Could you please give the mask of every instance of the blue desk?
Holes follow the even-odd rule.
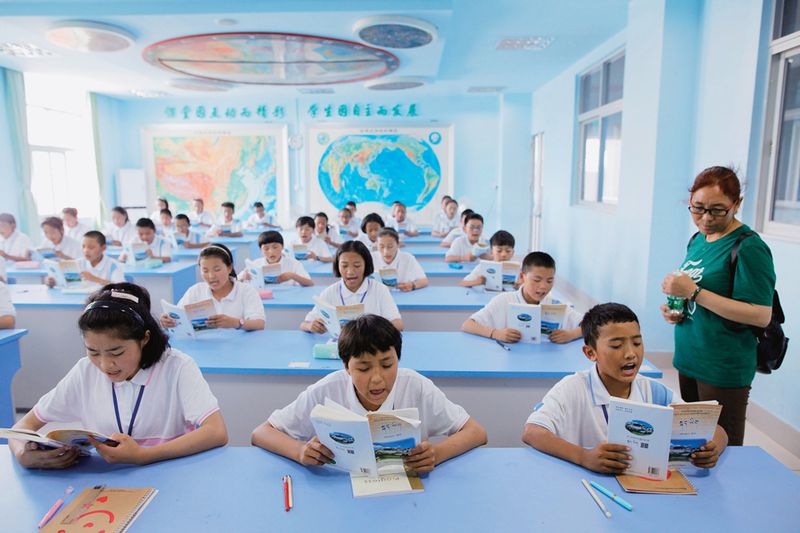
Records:
[[[0,427],[11,427],[15,421],[15,410],[14,403],[11,392],[11,386],[13,378],[20,367],[20,354],[19,343],[21,338],[27,334],[27,330],[23,329],[11,329],[9,330],[0,330]]]
[[[477,262],[469,263],[462,263],[463,267],[462,269],[451,268],[447,262],[435,260],[423,260],[419,261],[429,281],[429,286],[433,287],[440,286],[457,286],[460,281],[477,265]],[[331,263],[324,263],[317,261],[305,261],[304,266],[316,284],[329,285],[335,281],[333,274]]]
[[[401,250],[413,255],[418,259],[435,259],[444,260],[448,248],[426,245],[409,245],[401,248]]]
[[[534,406],[559,379],[593,365],[583,354],[578,341],[564,345],[545,343],[538,345],[509,345],[510,351],[504,350],[491,340],[459,332],[406,332],[404,336],[400,365],[414,369],[434,380],[451,400],[461,405],[487,428],[491,446],[517,446],[520,441],[523,425]],[[274,410],[290,403],[305,388],[325,375],[343,367],[340,360],[319,360],[312,357],[313,344],[327,341],[329,336],[293,331],[270,331],[244,332],[227,330],[202,333],[197,340],[172,340],[171,344],[197,361],[225,413],[237,413],[226,418],[232,445],[247,445],[251,431]],[[663,375],[651,362],[644,361],[641,372],[650,377],[659,378]]]
[[[401,234],[401,239],[403,243],[407,246],[439,246],[442,241],[442,237],[434,237],[429,234],[424,234],[420,233],[418,236],[409,237]]]
[[[465,319],[488,303],[497,293],[485,292],[481,289],[469,289],[453,286],[449,287],[431,287],[409,292],[392,291],[392,295],[401,313],[406,329],[422,331],[449,331],[458,330]],[[267,313],[267,328],[280,330],[297,329],[313,306],[312,296],[319,295],[327,285],[315,285],[310,287],[291,287],[279,286],[273,287],[273,299],[264,301],[264,306]]]
[[[229,447],[141,467],[108,465],[99,457],[83,458],[78,466],[62,471],[26,470],[17,465],[6,445],[0,448],[0,474],[7,489],[0,506],[5,531],[35,531],[38,522],[69,484],[76,492],[100,483],[113,487],[155,487],[160,491],[131,528],[131,532],[194,531],[211,532],[280,531],[285,532],[330,531],[372,532],[379,520],[381,531],[503,532],[508,531],[579,531],[672,533],[679,530],[711,532],[759,531],[784,532],[797,531],[797,495],[800,490],[800,478],[758,447],[728,448],[709,477],[693,478],[698,496],[624,494],[635,508],[630,513],[601,496],[614,516],[605,519],[582,485],[579,479],[595,480],[616,491],[622,492],[615,480],[526,448],[505,449],[479,448],[441,464],[423,480],[426,489],[422,493],[353,500],[348,475],[316,467],[304,467],[292,461],[253,447]],[[292,475],[294,509],[284,512],[281,475]]]

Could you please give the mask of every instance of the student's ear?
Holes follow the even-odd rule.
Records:
[[[150,330],[146,330],[143,338],[140,342],[141,349],[145,347],[148,343],[151,337]]]
[[[596,349],[589,345],[585,344],[582,346],[582,350],[584,354],[589,360],[594,362],[597,360]]]

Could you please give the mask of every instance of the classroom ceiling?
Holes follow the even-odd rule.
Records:
[[[172,80],[185,77],[148,63],[142,56],[147,47],[160,41],[196,34],[239,32],[275,32],[314,35],[362,43],[353,28],[364,18],[389,15],[419,18],[435,26],[437,36],[430,44],[414,49],[383,48],[399,59],[399,66],[378,80],[408,78],[424,82],[423,87],[407,90],[405,94],[460,95],[475,87],[500,87],[508,93],[531,92],[604,41],[626,27],[628,0],[296,0],[292,1],[124,0],[0,0],[0,46],[4,43],[33,45],[55,55],[31,58],[0,55],[0,66],[27,72],[43,72],[83,78],[89,90],[116,96],[134,98],[130,91],[180,96],[198,93],[169,86]],[[120,26],[133,37],[133,45],[122,51],[85,53],[59,47],[48,40],[46,32],[61,21],[86,20]],[[268,94],[297,96],[298,86],[236,85],[227,94],[256,95]],[[504,39],[522,39],[542,36],[550,45],[541,50],[497,50],[498,43]],[[358,95],[369,92],[362,81],[325,86],[339,94]],[[236,21],[233,25],[221,25],[221,18]]]

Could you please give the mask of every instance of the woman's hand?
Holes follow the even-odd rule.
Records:
[[[680,275],[668,274],[662,282],[662,290],[664,294],[685,298],[690,298],[697,287],[697,285],[689,275]]]
[[[660,307],[661,312],[663,317],[666,322],[673,325],[682,322],[683,318],[683,314],[672,314],[670,309],[666,304],[662,304]]]

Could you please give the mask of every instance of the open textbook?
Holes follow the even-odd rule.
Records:
[[[98,441],[115,446],[117,442],[104,435],[87,430],[81,429],[63,429],[53,430],[43,434],[31,430],[23,429],[0,428],[0,438],[21,440],[35,442],[51,448],[58,448],[64,446],[75,446],[79,448],[82,455],[89,455],[91,449],[93,448],[88,439],[89,435]]]
[[[312,299],[316,305],[320,313],[320,317],[324,323],[328,332],[336,339],[341,331],[341,326],[363,314],[365,309],[364,304],[358,304],[339,306],[335,306],[323,301],[315,295]]]
[[[181,307],[169,303],[162,299],[161,302],[163,312],[175,321],[176,325],[168,330],[174,336],[195,338],[196,332],[211,329],[207,322],[210,316],[217,314],[212,299],[204,300]]]
[[[485,260],[481,260],[480,263],[482,275],[485,277],[485,289],[488,291],[502,291],[503,287],[503,264],[499,262]]]
[[[45,260],[41,263],[47,273],[47,276],[55,279],[55,287],[60,289],[65,293],[75,293],[88,294],[99,288],[99,285],[91,282],[85,281],[81,278],[80,270],[80,266],[77,260],[65,260],[59,261]]]
[[[638,475],[651,479],[662,480],[666,479],[668,466],[690,466],[690,455],[713,438],[721,408],[716,402],[698,402],[672,405],[667,407],[653,404],[646,404],[612,397],[608,412],[608,443],[625,444],[631,448],[629,453],[633,458],[631,465],[626,474]]]
[[[247,282],[252,285],[257,289],[261,289],[268,285],[273,285],[278,283],[278,278],[281,273],[281,263],[265,264],[259,267],[258,263],[249,259],[245,259],[245,269],[250,275],[250,280]]]
[[[541,306],[537,305],[529,304],[509,303],[507,314],[507,327],[520,331],[521,335],[520,343],[540,343],[542,338],[541,326],[542,310]]]
[[[391,268],[384,268],[378,270],[378,277],[381,282],[389,288],[392,289],[396,288],[398,283],[398,273],[397,269]]]
[[[510,261],[502,262],[502,290],[507,291],[512,291],[516,290],[515,285],[518,279],[521,268],[521,264],[518,262]]]
[[[541,304],[541,332],[545,340],[554,331],[562,328],[566,316],[567,306],[566,304]]]

